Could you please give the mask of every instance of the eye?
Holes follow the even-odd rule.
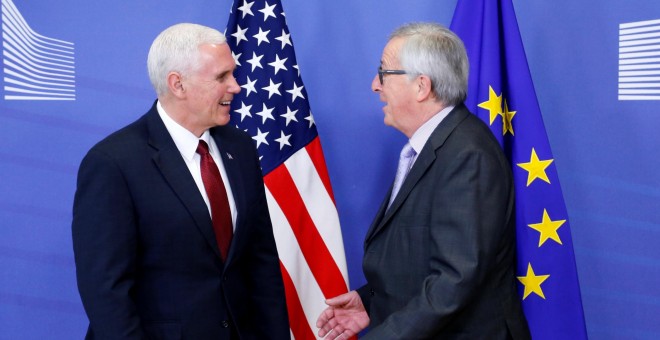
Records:
[[[221,83],[225,81],[228,77],[233,75],[233,73],[228,71],[220,74],[216,77],[216,80]]]

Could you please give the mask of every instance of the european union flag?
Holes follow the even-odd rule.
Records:
[[[514,176],[516,197],[517,243],[517,275],[524,310],[534,339],[587,339],[569,222],[555,165],[531,78],[515,14],[511,0],[459,0],[452,21],[451,28],[465,43],[470,63],[468,95],[466,102],[467,107],[487,123],[500,142],[511,163]]]

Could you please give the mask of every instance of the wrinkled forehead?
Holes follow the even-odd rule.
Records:
[[[384,69],[387,68],[400,67],[400,61],[399,57],[401,48],[406,39],[399,37],[395,37],[390,40],[383,49],[383,53],[381,59],[381,65]]]

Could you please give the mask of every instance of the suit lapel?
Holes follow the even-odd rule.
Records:
[[[429,167],[431,167],[436,158],[436,152],[445,142],[451,133],[461,121],[465,119],[470,112],[461,104],[453,109],[442,121],[433,132],[424,146],[413,166],[404,181],[398,193],[388,210],[387,206],[392,189],[391,187],[388,194],[382,204],[376,217],[369,230],[365,239],[365,247],[376,234],[390,221],[400,208]]]
[[[203,235],[209,245],[219,258],[220,255],[207,206],[202,197],[193,178],[180,153],[160,117],[159,117],[155,104],[147,114],[147,125],[149,137],[149,144],[154,150],[152,156],[153,161],[160,171],[167,182],[181,201],[190,214],[194,221],[196,226]]]

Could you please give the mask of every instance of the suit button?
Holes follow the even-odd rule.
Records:
[[[375,294],[375,293],[374,289],[370,289],[370,296],[374,296]]]
[[[223,320],[222,323],[222,327],[224,328],[228,328],[229,326],[229,322],[227,320]]]
[[[228,277],[227,276],[223,276],[223,281],[227,281]]]

